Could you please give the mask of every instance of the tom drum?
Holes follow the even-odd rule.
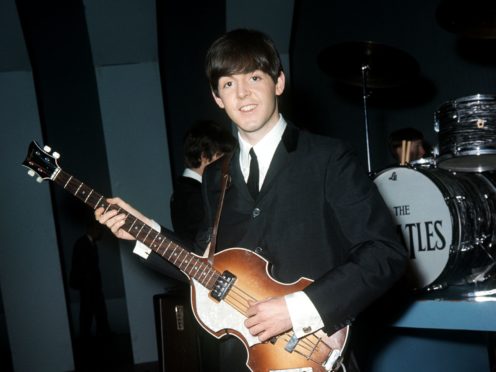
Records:
[[[468,172],[482,172],[496,169],[496,96],[478,94],[446,102],[435,112],[435,130],[438,134],[439,146],[439,167],[450,170]]]

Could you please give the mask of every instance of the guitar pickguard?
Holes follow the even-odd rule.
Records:
[[[217,302],[209,296],[209,290],[208,290],[194,279],[192,281],[194,288],[195,303],[196,307],[195,315],[200,322],[209,329],[206,330],[216,333],[226,329],[230,329],[235,330],[242,334],[249,347],[260,342],[257,337],[252,336],[244,325],[245,316],[232,308],[232,306],[223,301]]]

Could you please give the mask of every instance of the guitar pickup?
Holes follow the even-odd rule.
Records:
[[[284,349],[288,352],[290,353],[293,352],[298,343],[299,340],[294,334],[289,340],[285,346]]]
[[[215,300],[219,301],[223,300],[235,282],[236,278],[233,274],[228,271],[224,271],[222,275],[218,278],[214,285],[214,287],[210,294]]]

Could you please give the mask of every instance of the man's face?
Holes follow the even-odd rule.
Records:
[[[253,145],[259,141],[279,121],[279,114],[277,100],[277,96],[281,95],[284,90],[285,82],[285,78],[282,71],[275,84],[270,75],[258,70],[248,73],[244,73],[220,77],[218,84],[218,96],[213,94],[216,103],[225,110],[227,114],[236,125],[242,137]]]

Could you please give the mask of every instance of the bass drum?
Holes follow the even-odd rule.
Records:
[[[433,290],[452,285],[482,281],[488,278],[495,263],[496,250],[496,179],[492,173],[453,173],[437,168],[426,168],[394,167],[378,173],[373,180],[391,212],[399,233],[410,253],[410,263],[407,277],[411,288]]]

